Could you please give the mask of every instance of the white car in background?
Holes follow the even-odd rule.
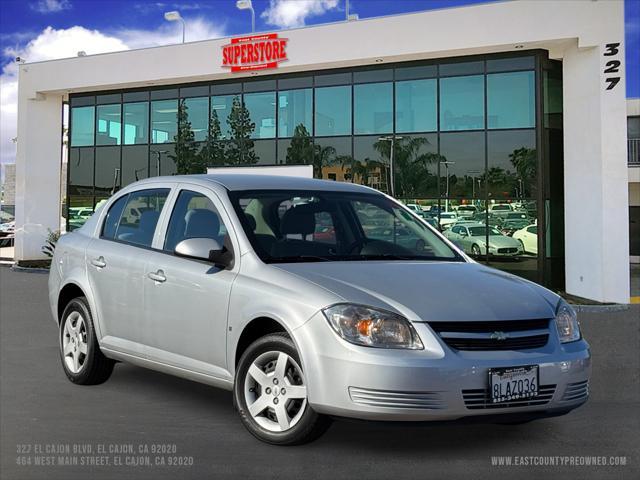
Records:
[[[439,224],[442,229],[448,229],[452,225],[458,221],[458,215],[454,212],[441,212],[439,215]]]
[[[537,230],[537,224],[533,224],[528,226],[513,233],[512,237],[520,242],[525,253],[537,255],[538,251]]]

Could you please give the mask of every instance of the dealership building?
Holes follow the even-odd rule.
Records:
[[[444,216],[464,205],[474,205],[480,219],[500,227],[496,206],[507,204],[527,220],[516,227],[528,234],[526,253],[511,260],[481,257],[477,260],[559,290],[594,301],[629,303],[629,181],[624,64],[624,6],[622,1],[510,1],[329,24],[236,38],[228,38],[20,65],[19,80],[15,261],[42,259],[41,248],[48,229],[57,230],[63,215],[69,229],[76,228],[97,204],[136,179],[228,166],[245,167],[311,164],[315,177],[363,183]],[[67,177],[60,182],[62,159],[68,157]],[[68,142],[63,131],[68,104]]]

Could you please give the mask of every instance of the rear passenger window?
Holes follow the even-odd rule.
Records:
[[[133,192],[114,203],[108,212],[103,231],[103,237],[147,247],[151,246],[157,222],[170,190],[166,189],[152,189]],[[113,227],[116,223],[115,232]]]
[[[210,238],[216,240],[222,247],[225,243],[225,238],[227,230],[210,198],[203,194],[187,190],[182,190],[177,198],[168,226],[165,243],[164,250],[173,252],[178,244],[183,240],[191,238]]]
[[[112,204],[107,214],[103,227],[102,238],[111,239],[111,240],[115,239],[116,232],[121,215],[128,199],[128,195],[125,195]]]

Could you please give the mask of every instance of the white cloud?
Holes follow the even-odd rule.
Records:
[[[288,28],[304,26],[306,17],[322,15],[327,11],[338,8],[338,0],[270,0],[269,7],[260,15],[269,24],[284,28]]]
[[[24,46],[5,48],[3,55],[12,59],[19,56],[31,62],[71,57],[75,57],[80,49],[88,55],[176,43],[181,41],[182,25],[178,22],[163,22],[159,28],[154,30],[119,30],[111,32],[103,32],[96,30],[90,30],[80,26],[76,26],[66,29],[55,29],[49,26]],[[16,137],[17,103],[18,84],[17,79],[18,66],[11,60],[4,64],[0,78],[0,163],[11,163],[15,161],[15,143],[11,140]],[[218,37],[224,35],[224,25],[215,25],[201,18],[187,19],[187,42]]]
[[[30,8],[35,11],[43,14],[60,12],[71,8],[71,3],[67,0],[40,0],[36,2],[31,4],[30,3]]]

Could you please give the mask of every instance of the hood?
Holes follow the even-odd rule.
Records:
[[[559,296],[540,286],[515,276],[474,263],[401,261],[364,261],[360,262],[324,262],[285,264],[271,264],[276,268],[286,271],[332,292],[345,301],[396,311],[412,321],[482,321],[553,318]]]
[[[493,235],[489,237],[489,242],[490,246],[501,247],[519,247],[520,243],[516,240],[511,237],[502,235]]]

